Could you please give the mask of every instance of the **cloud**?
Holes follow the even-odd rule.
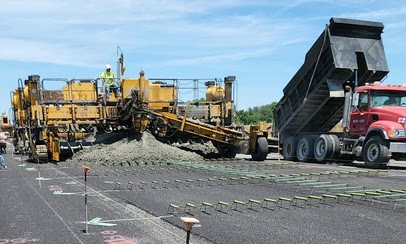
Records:
[[[207,52],[222,50],[226,48],[231,50],[219,55],[225,57],[238,57],[233,49],[241,49],[260,50],[279,43],[288,33],[300,27],[301,23],[294,19],[289,21],[273,19],[259,13],[241,13],[240,7],[255,7],[269,4],[268,1],[256,0],[252,1],[234,0],[202,1],[170,0],[131,1],[123,0],[113,2],[104,0],[76,1],[54,1],[48,0],[36,2],[25,1],[14,1],[0,9],[0,13],[4,19],[0,25],[4,31],[0,32],[0,59],[5,60],[40,62],[67,65],[97,66],[108,59],[108,53],[118,45],[131,52],[139,51],[147,54],[149,48],[152,52],[160,53],[164,56],[171,53],[171,49],[178,49],[182,47],[192,48],[196,60],[207,61]],[[179,60],[190,58],[181,51],[177,53]],[[228,10],[237,9],[234,14],[224,14],[223,10]],[[174,57],[170,57],[168,63],[173,63]],[[11,50],[19,50],[15,54]]]
[[[0,58],[4,60],[11,60],[25,62],[35,62],[46,63],[50,62],[56,64],[69,65],[73,65],[89,67],[93,67],[91,59],[82,54],[86,53],[86,48],[71,47],[59,44],[53,44],[36,41],[23,40],[19,39],[5,38],[0,38]]]
[[[403,16],[406,14],[406,6],[401,6],[397,8],[389,8],[385,9],[373,10],[357,13],[354,13],[350,14],[353,18],[366,19],[372,20],[373,19],[380,19],[393,18],[400,15]]]
[[[0,60],[7,60],[41,62],[63,65],[82,65],[88,67],[98,66],[115,56],[115,48],[118,44],[127,52],[136,55],[150,55],[160,56],[160,64],[181,65],[188,61],[194,64],[212,62],[219,60],[242,60],[262,54],[261,50],[277,49],[283,45],[307,42],[311,42],[320,30],[312,28],[315,23],[327,23],[329,17],[315,15],[307,17],[287,15],[283,16],[271,14],[281,8],[295,8],[312,4],[325,4],[333,6],[340,6],[351,3],[355,6],[368,6],[376,1],[370,0],[343,0],[338,2],[331,0],[295,0],[279,1],[257,0],[220,0],[214,1],[198,0],[194,1],[182,0],[120,0],[116,1],[98,0],[79,1],[75,0],[45,0],[39,1],[22,0],[9,2],[0,8],[0,13],[2,17],[0,39]],[[368,16],[375,18],[387,16],[394,12],[399,15],[405,12],[405,8],[373,10],[353,14],[361,18]],[[18,50],[15,54],[11,50]]]
[[[341,1],[333,0],[287,0],[283,1],[278,1],[272,2],[273,5],[285,8],[295,8],[300,6],[313,5],[317,5],[315,4],[322,5],[343,6],[368,6],[376,2],[376,0],[339,0]]]
[[[166,63],[170,65],[182,66],[193,65],[213,62],[236,61],[244,60],[244,59],[256,57],[260,57],[268,55],[272,52],[273,49],[269,48],[265,48],[261,49],[253,50],[250,51],[238,52],[230,54],[225,54],[208,56],[188,58],[170,60]]]

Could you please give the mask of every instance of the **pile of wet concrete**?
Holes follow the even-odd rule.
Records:
[[[97,144],[90,148],[78,152],[67,162],[74,163],[78,163],[90,165],[120,166],[146,165],[153,164],[170,163],[175,160],[190,161],[199,161],[203,160],[203,157],[193,152],[183,150],[179,148],[161,142],[148,132],[143,132],[145,133],[132,135],[130,137],[121,135],[121,138],[116,136],[117,141],[111,143],[111,140],[105,143]]]
[[[198,142],[188,141],[190,142],[182,143],[173,143],[172,146],[179,148],[183,150],[194,152],[204,157],[205,158],[215,158],[219,156],[219,152],[217,148],[215,147],[211,141],[203,142]]]

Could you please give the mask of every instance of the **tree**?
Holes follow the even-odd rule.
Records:
[[[278,103],[274,102],[273,103],[265,105],[260,106],[256,106],[247,110],[240,110],[236,112],[237,118],[237,122],[245,125],[254,124],[259,124],[257,123],[262,122],[271,123],[273,120],[273,111]]]

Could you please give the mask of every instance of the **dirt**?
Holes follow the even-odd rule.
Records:
[[[110,144],[98,144],[90,148],[78,152],[67,162],[74,163],[85,163],[89,165],[125,166],[140,165],[154,164],[169,163],[174,160],[195,161],[199,161],[203,160],[203,157],[195,153],[186,151],[170,145],[158,141],[154,136],[147,132],[142,133],[144,134],[138,134],[130,138],[125,138]]]

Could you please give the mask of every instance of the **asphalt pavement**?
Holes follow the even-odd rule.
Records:
[[[84,175],[82,165],[62,163],[57,165],[51,163],[38,165],[11,153],[11,147],[6,157],[8,169],[0,171],[1,184],[0,193],[0,243],[185,243],[185,234],[180,217],[185,216],[197,217],[202,223],[193,229],[191,243],[406,243],[404,232],[406,225],[406,201],[394,206],[394,202],[359,198],[351,199],[328,199],[324,202],[299,202],[295,204],[278,200],[278,206],[271,204],[268,209],[254,201],[263,202],[266,197],[274,199],[315,196],[327,194],[347,193],[343,191],[332,192],[330,185],[352,189],[372,189],[401,190],[406,188],[406,171],[403,162],[397,162],[386,171],[371,174],[360,163],[346,164],[329,163],[325,164],[307,163],[295,163],[280,161],[272,154],[266,162],[258,163],[243,159],[222,161],[216,160],[200,162],[173,162],[157,165],[152,162],[145,166],[123,167],[90,167],[87,184],[88,202],[88,233],[85,233],[86,225],[84,187]],[[316,188],[311,185],[298,185],[302,180],[322,185]],[[263,180],[261,176],[276,177],[278,181]],[[338,175],[324,172],[361,172]],[[228,204],[221,210],[217,209],[219,201]],[[293,174],[299,183],[287,183]],[[170,204],[177,205],[179,209],[171,208]],[[203,202],[209,204],[205,208]]]
[[[84,176],[71,176],[65,173],[66,169],[64,165],[46,164],[40,164],[38,169],[38,165],[27,161],[25,157],[21,159],[20,155],[14,155],[9,146],[8,153],[4,155],[8,168],[0,170],[1,185],[0,190],[0,243],[119,243],[129,244],[134,243],[184,243],[186,238],[185,231],[163,220],[163,218],[172,218],[176,221],[181,221],[175,216],[154,216],[121,199],[105,193],[96,191],[90,183],[87,189],[88,193],[88,233],[85,233],[86,227],[84,189]],[[206,239],[191,235],[192,243],[209,243]]]

